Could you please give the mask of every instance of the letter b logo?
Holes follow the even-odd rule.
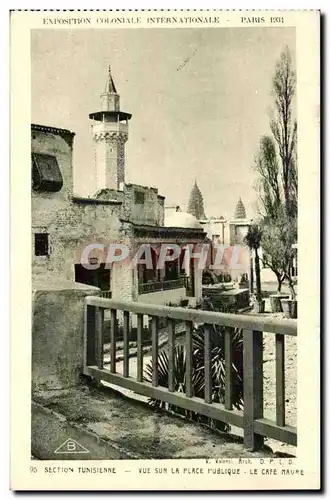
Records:
[[[74,452],[72,451],[76,451],[76,445],[74,441],[69,441],[67,444],[67,451]]]

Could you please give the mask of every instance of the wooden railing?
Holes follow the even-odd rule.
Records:
[[[184,288],[185,286],[185,280],[184,278],[180,278],[175,280],[159,281],[143,283],[139,283],[139,287],[138,288],[139,294],[142,294],[155,292],[159,291],[170,290],[180,288]]]
[[[244,446],[251,450],[261,449],[265,436],[296,446],[297,442],[296,428],[285,424],[285,385],[284,356],[285,336],[297,336],[297,320],[269,319],[265,317],[220,313],[175,307],[159,306],[133,302],[120,302],[93,296],[85,298],[85,333],[84,374],[100,381],[104,381],[191,411],[234,426],[244,428]],[[276,422],[263,417],[263,332],[274,333],[276,349]],[[229,327],[225,332],[225,404],[212,403],[212,380],[210,325]],[[243,329],[244,357],[244,411],[233,410],[232,334],[234,328]],[[194,397],[192,381],[193,356],[192,333],[194,322],[204,325],[204,334],[205,356],[204,362],[205,390],[204,399]],[[175,321],[185,321],[186,325],[185,341],[186,349],[186,393],[179,393],[174,391],[174,377]],[[161,387],[158,383],[158,318],[168,318],[169,374],[168,387]],[[143,361],[142,336],[144,315],[151,317],[152,357],[152,383],[145,381],[143,375]],[[129,339],[130,317],[134,313],[137,317],[137,378],[129,377]],[[124,360],[122,374],[116,372],[116,337],[117,311],[123,311]],[[111,310],[110,335],[110,370],[104,368],[103,343],[103,314],[105,309]]]

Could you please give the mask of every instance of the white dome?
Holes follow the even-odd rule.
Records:
[[[199,222],[196,217],[188,213],[179,211],[177,212],[171,213],[167,215],[165,213],[165,227],[177,227],[195,229],[203,229],[202,225]]]

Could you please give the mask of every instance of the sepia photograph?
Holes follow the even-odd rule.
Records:
[[[31,448],[42,459],[68,452],[52,433],[39,433],[43,406],[59,411],[110,442],[99,458],[118,458],[110,443],[120,447],[122,456],[141,458],[238,457],[257,452],[270,456],[277,452],[294,454],[296,442],[296,321],[298,307],[297,230],[297,198],[295,28],[251,29],[126,30],[65,32],[39,31],[31,33],[32,121],[31,130],[32,177],[33,311],[32,381],[34,401],[40,406]],[[86,460],[94,454],[81,451]]]
[[[116,475],[116,461],[122,461],[127,483],[134,470],[141,478],[153,474],[171,482],[181,475],[186,480],[230,477],[260,475],[266,481],[297,480],[306,473],[300,464],[300,424],[308,415],[300,413],[298,394],[299,370],[298,327],[301,311],[306,310],[304,269],[300,264],[301,238],[300,177],[301,173],[299,85],[297,27],[275,13],[240,13],[237,25],[226,27],[216,12],[144,12],[142,21],[136,12],[88,12],[40,12],[40,26],[30,30],[30,214],[31,352],[30,375],[30,473],[37,475],[41,467],[53,483],[58,476]],[[262,469],[254,469],[255,458]]]

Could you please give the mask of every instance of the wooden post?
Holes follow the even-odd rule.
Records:
[[[186,396],[190,398],[193,396],[192,373],[192,366],[193,362],[192,353],[192,322],[187,320],[186,325]]]
[[[152,384],[154,387],[158,386],[158,321],[159,323],[158,317],[154,316],[153,316],[151,321],[152,341]]]
[[[276,334],[275,338],[276,346],[276,425],[284,427],[285,425],[285,336],[280,334]]]
[[[110,332],[110,369],[111,373],[116,373],[116,340],[117,318],[117,313],[115,309],[111,309],[111,313]]]
[[[226,328],[224,335],[225,349],[225,409],[232,410],[233,383],[232,358],[232,337],[233,329],[229,327],[230,328]]]
[[[124,378],[129,376],[129,328],[130,314],[128,311],[124,311],[124,329],[123,334],[124,338],[123,355],[124,355],[123,374]]]
[[[205,386],[204,399],[206,403],[212,403],[212,378],[211,345],[210,334],[212,326],[208,324],[204,324],[204,366]]]
[[[175,389],[174,372],[175,367],[174,364],[175,357],[174,359],[175,347],[175,321],[169,318],[168,321],[167,325],[168,329],[168,352],[169,362],[168,385],[168,390],[173,393]]]
[[[254,420],[263,418],[263,333],[259,331],[244,330],[243,336],[244,348],[244,436],[244,446],[250,450],[255,451],[263,447],[264,440],[263,436],[258,435],[254,433]]]
[[[143,315],[138,313],[137,318],[137,381],[142,382],[143,380],[143,354],[142,343],[143,321]]]
[[[103,335],[103,326],[104,310],[98,307],[95,307],[95,341],[96,339],[95,346],[95,356],[98,368],[103,369],[104,354]]]
[[[97,364],[95,347],[96,341],[95,318],[95,306],[85,305],[85,358],[84,362],[85,366],[94,366]]]

